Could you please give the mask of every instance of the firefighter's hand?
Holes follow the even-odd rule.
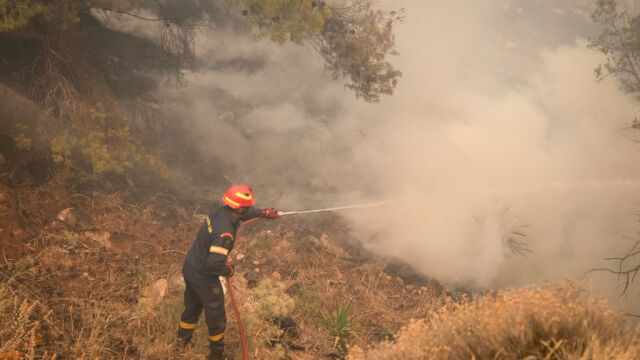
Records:
[[[267,208],[262,211],[262,216],[266,218],[277,219],[281,217],[274,208]]]
[[[234,266],[230,264],[227,263],[226,265],[228,269],[228,272],[224,275],[227,277],[232,277],[234,273]]]

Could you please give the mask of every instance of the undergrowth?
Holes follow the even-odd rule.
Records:
[[[38,347],[43,344],[42,333],[42,328],[43,322],[48,322],[52,311],[44,312],[43,306],[37,301],[26,298],[17,294],[11,289],[7,283],[0,283],[0,325],[0,359],[56,359],[56,354],[52,355],[46,352],[38,351]]]
[[[628,360],[640,358],[640,343],[638,339],[638,331],[631,326],[625,316],[610,308],[603,297],[588,297],[584,295],[584,290],[571,281],[567,281],[553,289],[529,286],[519,290],[496,291],[475,300],[466,299],[458,303],[450,300],[438,311],[426,319],[413,321],[400,331],[395,342],[387,341],[366,352],[358,348],[353,349],[348,359],[354,360],[401,359],[494,359],[500,360],[541,359],[585,360],[590,359],[611,359]]]
[[[344,354],[347,354],[347,341],[357,333],[357,317],[353,314],[353,310],[351,304],[341,304],[337,303],[327,314],[321,316],[324,327],[334,339],[334,347]]]
[[[285,293],[286,287],[281,283],[266,278],[254,288],[247,291],[247,306],[240,311],[248,343],[248,352],[255,355],[250,357],[269,360],[285,359],[285,349],[280,340],[284,331],[272,320],[288,316],[295,304],[294,299]],[[239,359],[241,354],[240,341],[233,314],[229,312],[228,316],[227,337],[229,347],[228,351]]]

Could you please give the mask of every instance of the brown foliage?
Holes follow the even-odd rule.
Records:
[[[615,312],[602,297],[586,297],[583,290],[569,280],[554,289],[531,287],[490,293],[476,300],[465,300],[459,303],[449,301],[444,307],[424,320],[413,321],[400,332],[395,343],[385,342],[366,352],[356,349],[348,359],[355,360],[398,359],[568,359],[637,359],[640,355],[640,344],[637,340],[637,332],[622,314]]]

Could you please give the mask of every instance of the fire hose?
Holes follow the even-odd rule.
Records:
[[[226,278],[227,287],[231,301],[240,335],[243,354],[243,359],[248,360],[246,343],[244,331],[240,315],[238,306],[233,289],[231,277]],[[282,211],[277,211],[278,216],[283,216],[297,214],[302,214],[324,212],[332,211],[355,208],[365,208],[378,206],[387,204],[388,203],[400,201],[401,200],[390,200],[368,204],[360,204],[313,210],[297,211],[290,211],[286,212]],[[260,216],[252,219],[245,221],[240,224],[240,227],[256,221],[262,219]],[[229,265],[228,261],[226,265]]]
[[[226,277],[227,287],[230,297],[235,315],[241,339],[242,348],[243,352],[243,360],[247,360],[247,350],[245,338],[244,331],[242,323],[239,312],[238,306],[233,291],[231,277]]]
[[[241,340],[242,349],[243,353],[243,359],[248,360],[246,343],[244,331],[242,323],[240,316],[238,305],[233,290],[231,277],[226,277],[227,287],[236,319],[237,324]],[[245,221],[240,224],[240,227],[258,220],[262,217],[257,217],[252,219]],[[228,260],[227,265],[229,266]]]

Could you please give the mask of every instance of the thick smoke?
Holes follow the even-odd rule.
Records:
[[[361,103],[338,81],[331,81],[314,51],[297,45],[276,46],[266,41],[253,41],[236,28],[219,28],[200,36],[200,71],[189,78],[189,86],[177,92],[164,89],[165,106],[175,117],[188,123],[202,154],[220,160],[229,181],[251,184],[265,203],[289,210],[306,209],[392,199],[401,200],[385,206],[343,212],[353,225],[354,232],[365,244],[385,255],[401,257],[429,276],[448,282],[483,287],[514,286],[569,276],[578,277],[590,268],[606,265],[602,258],[623,254],[634,240],[624,237],[636,235],[640,174],[638,146],[627,128],[635,114],[634,105],[617,87],[613,80],[595,83],[592,70],[604,58],[586,47],[586,38],[598,31],[587,21],[591,7],[582,1],[439,1],[407,0],[390,2],[390,7],[406,7],[407,20],[396,29],[399,54],[392,62],[404,73],[395,95],[374,105]],[[527,241],[534,253],[525,258],[512,254],[506,244],[509,238]],[[614,292],[615,278],[599,274],[595,280],[600,289]]]

